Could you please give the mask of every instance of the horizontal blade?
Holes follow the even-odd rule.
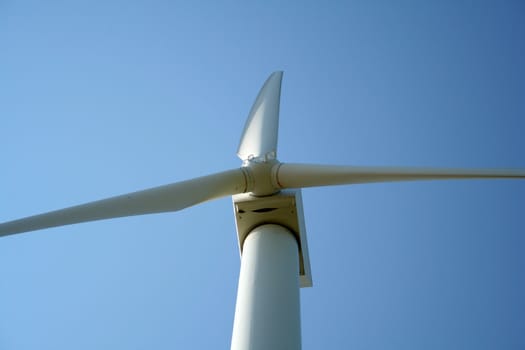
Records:
[[[427,180],[464,179],[484,179],[518,178],[525,179],[525,170],[497,169],[458,169],[436,168],[389,167],[370,167],[348,166],[315,165],[307,164],[283,164],[277,169],[275,181],[282,188],[297,188],[319,186],[351,184],[383,182],[404,181]]]
[[[246,180],[242,169],[231,170],[189,180],[113,197],[46,213],[0,224],[0,236],[3,236],[47,228],[91,221],[137,215],[166,212],[177,211],[199,203],[229,195],[246,192]]]
[[[276,158],[277,146],[280,98],[281,90],[282,72],[278,71],[273,73],[266,81],[260,91],[250,111],[241,139],[237,153],[241,160],[247,160],[253,158]]]

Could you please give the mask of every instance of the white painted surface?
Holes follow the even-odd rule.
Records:
[[[254,229],[245,240],[243,249],[231,348],[232,350],[259,349],[286,350],[301,349],[300,315],[298,248],[296,240],[292,233],[282,226],[276,225],[263,225]]]
[[[261,89],[252,107],[245,125],[237,153],[242,160],[247,160],[252,158],[264,160],[272,159],[276,159],[279,118],[279,112],[281,88],[281,84],[283,72],[277,71],[270,75]]]
[[[436,168],[398,167],[374,167],[329,165],[297,164],[281,163],[275,173],[275,177],[274,182],[282,188],[298,188],[333,185],[382,182],[430,180],[473,179],[521,179],[525,178],[525,170],[521,169],[470,169]]]
[[[99,220],[138,215],[177,211],[206,201],[244,192],[246,188],[246,181],[244,173],[241,169],[233,169],[184,181],[100,200],[37,215],[3,223],[0,223],[0,237],[17,233],[21,233],[46,228]]]

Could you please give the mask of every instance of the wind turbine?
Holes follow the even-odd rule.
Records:
[[[189,180],[109,198],[0,224],[0,236],[7,235],[84,222],[128,216],[155,213],[177,211],[209,200],[232,195],[239,247],[241,255],[241,266],[231,348],[236,349],[299,349],[301,346],[299,288],[312,286],[312,281],[300,189],[304,187],[381,182],[422,180],[492,178],[525,178],[525,170],[453,169],[430,168],[342,166],[280,163],[277,159],[277,143],[279,108],[282,72],[275,72],[266,80],[257,97],[248,117],[237,153],[242,161],[242,167]]]

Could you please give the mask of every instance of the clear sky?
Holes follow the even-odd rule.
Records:
[[[238,1],[0,1],[0,222],[240,166],[235,154],[246,116],[262,83],[273,70],[284,70],[279,141],[280,161],[334,164],[525,168],[525,4],[521,1],[364,1],[360,2],[262,1],[254,4]],[[361,185],[303,190],[303,194],[314,287],[301,290],[303,349],[525,349],[525,181],[485,180]],[[230,198],[226,198],[176,213],[119,219],[45,230],[0,239],[0,350],[80,349],[222,349],[229,348],[240,262]]]

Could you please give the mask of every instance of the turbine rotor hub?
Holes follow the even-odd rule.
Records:
[[[275,180],[276,176],[275,175],[280,165],[279,161],[275,159],[262,158],[252,158],[244,161],[242,167],[247,179],[247,192],[254,196],[269,196],[278,193],[280,188]]]

